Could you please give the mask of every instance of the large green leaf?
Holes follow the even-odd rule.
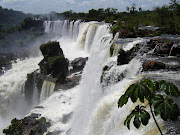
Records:
[[[128,102],[128,97],[126,95],[122,95],[119,100],[118,103],[118,108],[121,107]]]
[[[124,126],[125,124],[129,130],[130,128],[130,124],[131,120],[135,114],[135,110],[133,110],[130,115],[129,114],[124,122]]]
[[[150,115],[146,110],[145,112],[144,107],[135,106],[137,107],[132,111],[130,115],[129,114],[124,122],[124,126],[125,124],[128,128],[129,130],[130,128],[130,123],[132,118],[134,117],[134,119],[133,123],[136,128],[139,128],[142,122],[143,125],[147,125],[149,121],[150,117]]]
[[[172,83],[167,83],[166,81],[162,80],[161,80],[158,82],[161,90],[165,91],[166,94],[169,95],[176,97],[176,98],[180,96],[180,92],[178,88]]]
[[[139,118],[139,113],[137,111],[137,115],[136,113],[133,123],[134,125],[138,130],[139,126],[140,128],[141,122]]]
[[[140,112],[140,115],[142,124],[146,126],[148,124],[150,117],[150,115],[147,111],[143,110]]]
[[[180,96],[180,92],[176,86],[172,83],[167,83],[166,86],[165,91],[167,95],[170,95],[176,97],[176,98]]]
[[[154,111],[157,116],[160,113],[161,118],[166,121],[169,120],[167,119],[173,120],[177,119],[180,114],[179,109],[177,105],[173,100],[173,99],[166,97],[161,96],[163,95],[156,95],[154,99],[153,101],[152,99],[152,103],[154,106]]]

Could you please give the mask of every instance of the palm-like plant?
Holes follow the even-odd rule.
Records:
[[[163,135],[161,130],[155,118],[155,114],[157,117],[158,113],[164,121],[171,120],[176,120],[180,114],[178,106],[173,100],[171,97],[175,97],[176,98],[180,96],[180,92],[176,86],[172,83],[169,83],[163,80],[157,81],[149,79],[143,79],[141,81],[131,85],[126,91],[124,95],[121,96],[118,102],[118,107],[121,107],[127,103],[129,98],[131,99],[134,104],[138,98],[140,102],[144,103],[145,99],[148,101],[148,104],[150,108],[151,113],[161,135]],[[132,118],[134,117],[134,119],[133,123],[136,128],[140,128],[141,123],[146,126],[149,123],[150,115],[145,109],[147,107],[138,105],[139,106],[136,106],[134,110],[129,114],[124,122],[124,126],[125,124],[130,130],[130,123]]]

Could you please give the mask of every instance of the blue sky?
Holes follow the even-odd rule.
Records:
[[[142,9],[147,9],[151,10],[154,7],[161,6],[170,3],[170,0],[0,0],[0,5],[4,8],[11,8],[17,10],[22,11],[26,13],[36,13],[34,14],[48,13],[52,11],[61,12],[66,11],[71,9],[72,10],[76,12],[86,12],[90,9],[94,8],[94,9],[111,7],[119,9],[117,10],[120,11],[125,11],[127,6],[131,6],[134,2],[136,4],[137,8],[142,7]]]

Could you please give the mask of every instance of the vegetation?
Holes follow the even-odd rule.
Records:
[[[47,75],[51,74],[52,77],[57,78],[57,82],[63,82],[66,78],[66,76],[68,72],[68,61],[64,56],[63,52],[59,45],[59,42],[54,41],[43,44],[40,47],[40,49],[44,57],[44,59],[39,63],[40,69],[43,74]]]
[[[87,13],[77,13],[70,10],[62,13],[58,13],[54,12],[49,15],[51,16],[55,16],[58,18],[62,18],[62,16],[66,19],[74,20],[81,19],[87,21],[105,21],[106,23],[110,23],[114,25],[111,27],[111,31],[113,34],[123,29],[127,30],[129,32],[136,32],[136,33],[135,37],[140,36],[156,36],[162,34],[180,34],[180,23],[179,25],[180,19],[180,5],[178,1],[176,0],[171,0],[170,5],[168,6],[159,7],[155,7],[153,11],[145,10],[140,7],[139,8],[134,4],[133,3],[131,7],[126,7],[127,11],[128,12],[117,12],[117,9],[113,8],[105,8],[107,9],[100,8],[96,10],[97,9],[92,9]],[[141,26],[147,26],[149,25],[156,26],[161,28],[157,31],[151,31],[147,33],[148,32],[137,30]],[[49,17],[52,18],[54,17]]]
[[[130,98],[133,103],[138,102],[138,98],[141,103],[145,103],[145,101],[148,101],[148,105],[144,106],[137,105],[133,111],[129,114],[124,122],[124,126],[125,124],[130,130],[130,123],[132,118],[134,117],[134,119],[133,123],[136,128],[140,128],[141,123],[146,126],[148,124],[150,117],[150,113],[145,110],[149,105],[151,113],[156,124],[161,134],[162,135],[162,132],[156,120],[155,116],[156,114],[156,116],[160,114],[161,118],[165,121],[170,120],[176,120],[180,114],[180,112],[177,104],[174,102],[172,97],[176,98],[180,96],[180,92],[176,86],[172,83],[169,83],[163,80],[157,81],[149,79],[145,79],[138,82],[136,83],[131,85],[127,90],[124,95],[121,96],[118,102],[118,107],[122,107],[123,106],[127,103],[129,98]]]
[[[24,14],[24,13],[19,11],[15,11],[11,9],[10,10],[5,8],[5,9],[0,6],[0,19],[1,17],[0,22],[0,26],[3,28],[9,28],[20,24],[24,19],[28,17],[32,17],[34,15],[30,14]]]

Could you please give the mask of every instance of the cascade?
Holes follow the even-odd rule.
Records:
[[[54,91],[55,87],[55,83],[44,80],[42,87],[41,93],[40,96],[40,102],[42,102],[50,96],[51,96]]]
[[[38,65],[39,61],[43,58],[39,57],[36,57],[38,58],[30,58],[23,60],[18,60],[12,64],[12,69],[9,70],[4,73],[0,78],[0,130],[1,130],[10,124],[10,120],[11,120],[15,117],[19,118],[25,115],[31,108],[31,106],[27,104],[23,94],[24,86],[25,82],[27,78],[27,74],[28,74],[39,68]]]
[[[81,20],[78,20],[74,22],[75,21],[63,20],[62,21],[60,20],[56,21],[46,21],[44,22],[45,32],[48,33],[54,33],[61,37],[65,36],[66,37],[73,38],[71,39],[76,40],[79,30],[79,27]]]

